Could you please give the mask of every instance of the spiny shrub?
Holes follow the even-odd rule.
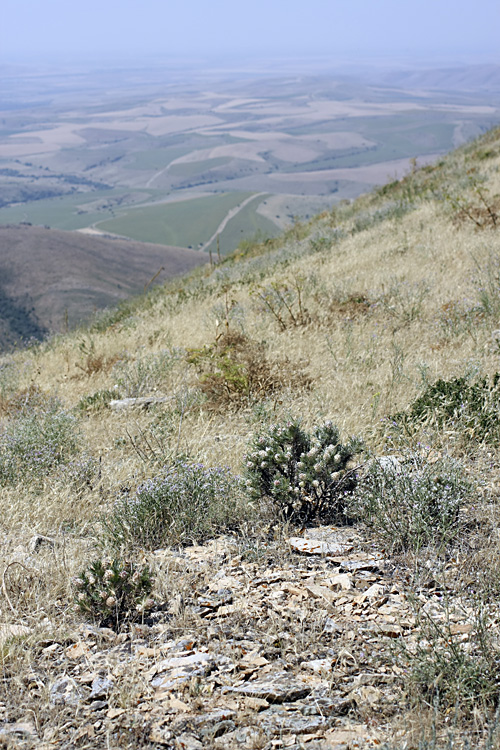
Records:
[[[48,475],[58,466],[65,463],[78,450],[78,427],[76,417],[63,409],[57,400],[53,399],[38,410],[22,409],[18,415],[10,421],[0,434],[0,484],[15,483],[21,481],[36,483]]]
[[[361,442],[354,438],[345,444],[341,443],[338,429],[329,421],[315,428],[312,434],[307,433],[296,420],[273,425],[268,430],[255,436],[251,443],[246,459],[248,492],[253,499],[269,498],[284,521],[307,523],[317,520],[335,522],[346,522],[346,499],[356,485],[356,472],[350,466],[351,459],[361,450]]]
[[[229,330],[212,344],[197,350],[188,351],[188,362],[195,366],[199,374],[199,387],[206,397],[209,406],[216,408],[232,405],[242,406],[253,400],[272,394],[288,386],[305,387],[310,386],[310,379],[303,371],[300,366],[294,365],[287,359],[272,362],[267,359],[263,346],[239,332]]]
[[[455,378],[448,381],[440,379],[428,387],[421,396],[416,399],[407,411],[396,414],[391,418],[396,426],[401,426],[409,433],[423,425],[452,430],[467,439],[494,443],[500,436],[500,373],[495,373],[491,380],[484,378],[474,381],[467,377]]]
[[[127,623],[143,619],[145,614],[154,606],[154,601],[150,596],[153,584],[152,573],[147,565],[136,565],[129,561],[116,558],[112,560],[97,560],[91,563],[89,567],[72,581],[76,592],[76,604],[81,613],[104,626],[110,627],[118,631]]]
[[[458,462],[448,458],[440,458],[431,463],[422,455],[416,453],[408,456],[401,462],[387,458],[372,460],[366,474],[359,483],[350,504],[351,512],[373,529],[382,542],[394,550],[418,550],[425,546],[432,544],[441,548],[455,538],[459,527],[459,510],[471,491],[471,486]]]
[[[187,544],[203,540],[217,532],[234,524],[240,499],[239,482],[226,467],[211,468],[187,459],[179,459],[159,475],[147,480],[139,486],[133,496],[117,500],[110,516],[104,519],[105,534],[114,547],[131,546],[152,549],[171,544]]]

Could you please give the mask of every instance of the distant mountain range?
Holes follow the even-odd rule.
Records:
[[[49,333],[62,330],[66,325],[72,327],[89,318],[95,310],[115,305],[122,299],[141,292],[157,273],[154,283],[161,283],[171,276],[183,273],[206,261],[206,255],[190,249],[171,247],[76,232],[71,232],[23,224],[0,226],[0,350],[33,338],[42,339]]]

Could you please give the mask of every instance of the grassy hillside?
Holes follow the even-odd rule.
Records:
[[[500,553],[498,537],[500,248],[500,129],[375,192],[338,206],[260,245],[246,243],[218,266],[200,268],[121,306],[98,324],[3,357],[0,364],[2,550],[4,577],[2,617],[12,637],[3,644],[2,722],[24,722],[29,707],[38,717],[26,745],[101,747],[175,747],[176,738],[195,747],[232,747],[249,737],[256,747],[498,748]],[[226,658],[227,667],[193,674],[174,688],[151,680],[172,666],[158,663],[181,638],[193,659]],[[281,673],[315,688],[308,698],[270,699],[240,690]],[[126,564],[151,567],[155,605],[146,603],[147,582],[135,583],[120,611],[109,581],[129,579]],[[302,559],[288,537],[322,535],[345,540],[325,557]],[[295,465],[295,444],[329,419],[340,429],[340,444],[327,425]],[[55,677],[67,674],[81,693],[75,701],[51,698]],[[205,716],[216,709],[231,712],[214,733],[203,733]],[[111,681],[105,697],[85,697],[97,672]],[[117,641],[110,630],[81,630],[84,619],[122,629]],[[110,556],[117,571],[89,571],[88,564]],[[306,671],[312,659],[327,659],[327,673]],[[144,624],[129,625],[136,605],[146,610]],[[34,532],[50,539],[29,553]],[[314,713],[315,729],[296,728]],[[87,611],[76,611],[73,603],[78,591]],[[248,484],[236,487],[233,475],[244,475]],[[97,722],[88,705],[99,699]],[[111,402],[129,398],[143,400],[121,406]],[[348,443],[350,434],[362,439],[364,447]]]

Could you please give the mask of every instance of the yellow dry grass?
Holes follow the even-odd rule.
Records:
[[[160,458],[181,450],[209,465],[227,465],[240,472],[248,439],[263,421],[289,415],[300,418],[308,426],[330,417],[344,433],[362,435],[371,449],[381,452],[385,447],[384,418],[408,406],[427,383],[475,372],[488,376],[500,369],[496,332],[500,321],[480,309],[482,283],[491,282],[491,295],[500,281],[492,276],[491,258],[500,259],[500,227],[478,230],[473,221],[458,218],[449,201],[439,198],[466,176],[472,164],[476,165],[491,202],[500,191],[500,130],[482,142],[448,157],[444,167],[407,177],[403,185],[317,217],[308,227],[296,226],[281,244],[266,244],[251,256],[229,260],[219,267],[203,269],[154,293],[128,315],[109,326],[59,336],[36,348],[4,356],[5,372],[16,369],[15,389],[32,386],[58,397],[69,410],[97,393],[123,391],[124,372],[136,378],[139,395],[161,396],[166,400],[146,411],[139,409],[116,412],[107,407],[79,412],[85,450],[101,461],[99,481],[81,493],[50,479],[36,493],[20,485],[0,489],[1,528],[7,540],[2,565],[7,568],[16,542],[21,545],[35,532],[57,537],[56,553],[46,559],[52,585],[36,588],[32,603],[21,597],[23,569],[8,571],[15,579],[9,585],[19,599],[2,602],[3,618],[58,617],[59,626],[72,616],[61,602],[68,593],[70,576],[80,569],[95,544],[96,521],[123,487],[134,488],[155,470],[143,457]],[[212,408],[199,397],[199,375],[184,353],[211,344],[229,329],[242,331],[250,340],[262,343],[265,356],[271,361],[287,359],[303,368],[311,380],[312,388],[286,389],[240,408]],[[285,308],[264,311],[261,296],[270,290],[285,295],[285,288],[300,290],[300,307],[296,297],[290,302],[293,318]],[[171,366],[154,371],[154,363],[166,349],[179,354]],[[152,361],[153,373],[148,381],[139,368]],[[478,196],[465,186],[462,199],[474,202]],[[435,180],[433,190],[424,189],[427,177]],[[374,219],[374,212],[386,210],[386,218]],[[479,161],[485,149],[492,153]]]

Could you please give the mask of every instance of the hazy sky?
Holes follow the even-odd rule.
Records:
[[[452,61],[500,61],[500,0],[245,0],[116,0],[86,0],[80,3],[69,0],[1,0],[0,29],[0,59],[34,57],[86,57],[91,58],[157,55],[226,57],[231,56],[330,56],[357,55],[438,57]]]

